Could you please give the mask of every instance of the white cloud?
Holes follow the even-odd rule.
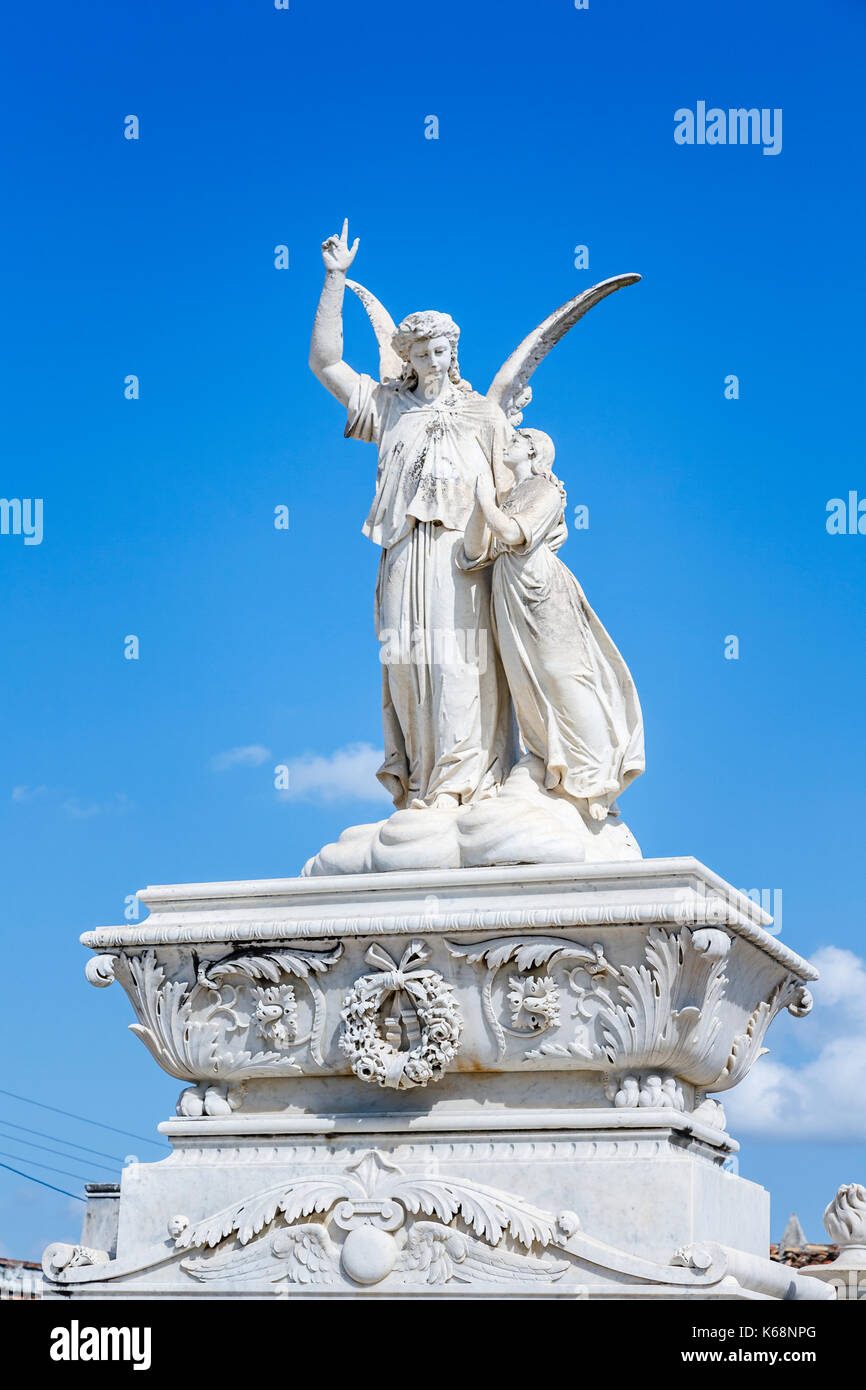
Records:
[[[46,797],[55,807],[59,802],[60,809],[73,819],[89,819],[95,816],[109,814],[125,814],[135,809],[135,803],[124,793],[118,793],[104,802],[87,800],[75,795],[69,795],[65,789],[42,785],[34,787],[20,785],[13,788],[11,800],[18,803],[25,803]]]
[[[760,1058],[742,1084],[721,1096],[733,1131],[783,1139],[811,1138],[837,1142],[866,1139],[866,962],[850,950],[830,946],[820,949],[811,959],[822,976],[811,989],[815,1000],[814,1011],[804,1020],[789,1020],[795,1030],[809,1030],[798,1038],[801,1047],[810,1049],[811,1054],[799,1065],[769,1057]],[[786,1026],[779,1020],[771,1025],[765,1045],[773,1046],[774,1030]]]
[[[63,802],[62,808],[72,819],[88,819],[101,814],[102,808],[99,803],[83,800],[77,797],[70,797]]]
[[[269,749],[261,745],[246,745],[232,748],[211,757],[209,765],[212,771],[222,772],[238,766],[249,767],[256,767],[270,759],[272,755]]]
[[[66,798],[62,804],[63,811],[70,817],[74,819],[89,819],[95,816],[104,815],[121,815],[135,809],[135,803],[128,798],[125,793],[117,793],[110,800],[103,802],[86,801],[74,796]]]
[[[279,792],[280,799],[325,802],[357,800],[392,804],[391,798],[376,778],[376,772],[383,759],[382,751],[365,742],[344,746],[328,756],[308,754],[285,762],[289,772],[288,788]]]
[[[12,801],[17,802],[27,802],[38,798],[43,795],[48,793],[50,789],[44,785],[32,787],[23,783],[13,788],[11,796]]]

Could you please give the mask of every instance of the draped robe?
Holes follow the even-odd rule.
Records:
[[[349,401],[345,436],[378,444],[379,457],[375,497],[363,530],[382,550],[376,589],[375,620],[382,664],[385,756],[377,775],[400,809],[418,802],[431,806],[445,792],[461,803],[471,802],[500,785],[513,764],[515,755],[511,702],[491,630],[489,571],[466,572],[457,565],[465,526],[474,505],[475,480],[483,469],[495,470],[501,460],[506,423],[500,408],[471,390],[452,386],[436,403],[419,402],[403,382],[378,383],[362,374]]]
[[[598,797],[611,801],[645,768],[643,726],[638,694],[625,661],[585,597],[581,585],[555,553],[566,539],[563,492],[555,480],[535,475],[514,486],[501,507],[520,526],[521,538],[513,544],[504,543],[487,531],[485,548],[479,557],[459,556],[458,562],[470,573],[492,566],[492,626],[515,706],[522,743],[543,765],[546,789],[559,788],[578,802]]]

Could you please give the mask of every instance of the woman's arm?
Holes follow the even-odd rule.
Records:
[[[513,546],[525,541],[524,532],[516,520],[506,515],[496,504],[494,486],[492,476],[485,472],[480,475],[476,483],[476,510],[480,510],[487,524],[497,539],[507,546]]]
[[[310,351],[309,364],[317,378],[343,405],[347,405],[358,379],[358,373],[342,360],[343,344],[342,311],[347,271],[355,256],[359,243],[357,237],[351,249],[348,245],[348,222],[346,218],[340,236],[332,236],[323,243],[322,252],[326,274],[314,322]]]

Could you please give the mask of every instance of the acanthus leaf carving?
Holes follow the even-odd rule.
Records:
[[[672,933],[654,927],[649,929],[643,964],[623,966],[617,989],[619,1002],[599,1014],[607,1061],[617,1067],[636,1059],[644,1067],[662,1068],[676,1075],[685,1070],[691,1082],[706,1083],[712,1078],[712,1055],[721,1024],[717,1011],[728,981],[722,970],[731,939],[719,929],[706,928],[693,932],[686,928]]]
[[[554,1237],[556,1226],[555,1218],[525,1203],[479,1184],[440,1178],[409,1177],[396,1179],[389,1184],[389,1194],[414,1214],[419,1211],[439,1217],[445,1224],[458,1214],[476,1234],[493,1245],[498,1245],[506,1232],[526,1248],[536,1243],[542,1246],[548,1245]]]
[[[336,1175],[316,1174],[272,1187],[178,1231],[174,1248],[190,1252],[181,1267],[199,1281],[333,1284],[339,1271],[360,1286],[379,1282],[393,1272],[401,1282],[429,1283],[557,1279],[569,1269],[569,1262],[529,1255],[533,1247],[545,1248],[564,1239],[560,1219],[509,1195],[463,1179],[409,1175],[373,1150]],[[418,1212],[438,1220],[413,1222],[400,1245],[393,1234]],[[348,1233],[341,1247],[331,1238],[330,1224]],[[297,1225],[299,1219],[320,1213],[324,1221]],[[504,1243],[510,1238],[520,1248],[512,1252]],[[457,1217],[468,1230],[462,1231],[453,1224]],[[215,1255],[193,1253],[216,1249]]]
[[[339,1201],[365,1195],[365,1189],[359,1181],[347,1175],[331,1176],[317,1175],[298,1178],[292,1182],[279,1184],[224,1208],[205,1220],[187,1227],[176,1239],[176,1248],[213,1247],[236,1232],[238,1243],[244,1247],[282,1212],[288,1226],[299,1218],[317,1212],[326,1212]]]
[[[727,1060],[715,1078],[705,1084],[706,1091],[716,1091],[730,1089],[742,1080],[757,1060],[770,1050],[762,1046],[763,1039],[770,1024],[783,1007],[797,1006],[802,993],[810,994],[795,976],[789,974],[773,990],[768,1000],[761,1000],[752,1012],[744,1030],[735,1037]],[[811,1006],[811,995],[809,995],[809,1009]]]
[[[713,1055],[721,1026],[718,1010],[727,982],[723,966],[731,944],[729,934],[715,927],[669,931],[650,927],[641,963],[617,966],[608,961],[600,944],[588,947],[560,938],[497,938],[468,945],[447,941],[451,954],[487,968],[482,990],[482,1010],[497,1047],[497,1060],[505,1055],[508,1037],[525,1038],[547,1032],[560,1032],[523,1054],[528,1061],[546,1058],[581,1059],[597,1068],[642,1069],[686,1076],[695,1083],[707,1083],[714,1073]],[[493,995],[498,972],[511,961],[523,975],[509,977],[511,1026],[499,1017]],[[562,1037],[560,1001],[565,988],[576,998],[571,1036]],[[542,977],[528,973],[543,966],[549,973]],[[516,1027],[521,1015],[530,1019],[529,1026]],[[557,980],[560,969],[565,977],[561,985]],[[539,1007],[532,1014],[533,999]]]
[[[273,1074],[274,1070],[301,1070],[283,1049],[290,1045],[300,1048],[308,1044],[313,1061],[324,1066],[321,1044],[326,1001],[316,976],[330,968],[342,955],[342,942],[310,943],[310,948],[226,956],[210,964],[201,964],[193,980],[191,957],[188,961],[188,978],[172,978],[154,950],[115,957],[112,969],[130,997],[138,1021],[130,1026],[163,1069],[182,1080],[202,1085],[210,1080],[224,1083]],[[298,1035],[296,993],[286,977],[302,980],[311,996],[312,1023],[305,1035]],[[276,1048],[254,1048],[255,1039],[276,1044]],[[103,984],[105,971],[97,968],[97,983]]]

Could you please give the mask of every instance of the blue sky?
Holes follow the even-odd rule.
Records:
[[[347,213],[362,244],[354,271],[399,316],[419,307],[442,307],[462,324],[461,368],[480,390],[523,334],[558,304],[602,277],[635,269],[645,278],[594,310],[542,365],[525,422],[553,434],[570,504],[587,504],[591,522],[561,552],[632,667],[645,712],[648,768],[621,806],[646,855],[693,854],[739,887],[782,891],[784,940],[829,966],[812,1020],[774,1026],[765,1058],[729,1111],[743,1145],[739,1171],[772,1189],[776,1235],[794,1207],[812,1240],[822,1238],[820,1214],[839,1183],[866,1176],[866,953],[859,885],[863,837],[866,536],[827,534],[827,501],[866,489],[862,420],[864,290],[861,71],[866,12],[855,0],[731,0],[723,7],[569,0],[434,5],[260,0],[72,6],[50,0],[5,17],[2,276],[5,307],[3,496],[44,499],[43,544],[0,535],[1,772],[4,1088],[147,1137],[172,1110],[178,1089],[127,1030],[131,1010],[118,987],[98,994],[84,982],[80,931],[122,920],[126,897],[144,884],[289,875],[346,825],[383,814],[367,770],[379,744],[379,672],[371,606],[378,552],[360,533],[374,487],[375,452],[342,439],[342,412],[306,369],[309,333],[322,273],[319,245]],[[76,1232],[81,1206],[0,1169],[0,1247],[21,1258]],[[674,111],[698,103],[783,109],[783,149],[675,144]],[[24,1125],[122,1157],[158,1151],[0,1096],[0,1150],[16,1153],[7,1125]],[[347,306],[346,357],[360,369],[375,370],[374,340],[358,304]],[[292,762],[305,799],[280,800],[272,788],[275,763]],[[20,1146],[18,1165],[75,1193],[81,1184],[30,1166],[25,1154],[69,1170],[63,1159]],[[212,760],[235,748],[261,749],[219,771]],[[126,115],[139,115],[140,140],[122,138]],[[123,659],[126,635],[140,637],[140,660]],[[289,531],[273,529],[278,504],[290,507]],[[574,269],[574,246],[589,246],[589,269]],[[124,378],[140,377],[140,399],[124,399]],[[290,269],[274,269],[276,245],[289,246]],[[726,375],[739,377],[740,399],[724,399]],[[427,115],[439,116],[439,140],[423,138]],[[727,635],[739,637],[739,660],[723,658]]]

